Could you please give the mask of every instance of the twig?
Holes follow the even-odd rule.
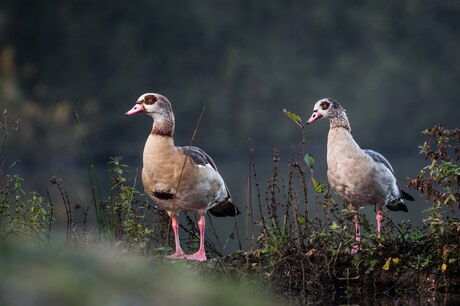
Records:
[[[179,189],[183,174],[188,157],[190,149],[195,137],[197,132],[203,115],[205,110],[205,106],[203,106],[203,108],[199,117],[193,133],[191,137],[187,151],[188,154],[185,154],[185,158],[183,163],[179,177],[178,183],[176,187],[176,195],[178,194]],[[175,207],[177,196],[173,197],[172,209],[171,209],[173,212]],[[166,242],[166,247],[168,247],[169,237],[169,235],[170,231],[167,231]],[[172,226],[171,225],[172,220],[170,218],[168,227]]]
[[[54,213],[54,206],[50,195],[49,190],[46,186],[43,186],[47,195],[49,201],[50,209],[49,216],[48,233],[48,243],[49,245],[51,234],[51,230],[53,221]]]
[[[268,232],[268,228],[264,218],[263,215],[261,200],[259,184],[257,178],[255,159],[254,148],[252,139],[249,139],[250,143],[250,162],[252,166],[252,172],[255,183],[258,202],[258,204],[262,225],[264,232]],[[251,213],[251,221],[253,225],[252,224],[253,231],[254,229],[254,223],[253,214]],[[251,207],[251,211],[252,213],[252,204]],[[255,245],[255,240],[254,242],[253,242]]]
[[[0,168],[2,172],[2,176],[3,178],[4,162],[4,154],[6,146],[6,144],[8,140],[8,129],[7,114],[7,110],[5,109],[3,113],[3,116],[4,120],[2,123],[2,128],[4,129],[5,133],[3,139],[2,148],[0,153],[0,157],[2,161],[1,164]]]

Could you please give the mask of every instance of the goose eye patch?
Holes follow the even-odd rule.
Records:
[[[156,97],[152,96],[148,96],[147,98],[146,96],[145,103],[148,104],[152,104],[156,102],[157,101]]]
[[[327,110],[329,107],[329,103],[327,102],[322,102],[320,105],[321,109],[323,110]]]

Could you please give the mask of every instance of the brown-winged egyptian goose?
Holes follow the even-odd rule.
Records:
[[[330,119],[330,125],[327,146],[327,176],[331,187],[346,205],[351,204],[358,209],[365,205],[374,205],[378,208],[376,218],[377,224],[378,236],[380,239],[380,230],[382,217],[381,213],[383,205],[393,211],[408,211],[403,199],[414,201],[414,198],[399,188],[392,166],[381,154],[372,150],[363,150],[353,139],[349,122],[345,111],[338,102],[332,99],[326,98],[317,102],[314,107],[312,117],[307,121],[307,125],[323,117]],[[356,241],[360,242],[359,219],[358,211],[355,213],[355,221]],[[359,244],[357,249],[351,249],[354,254],[359,248]]]
[[[167,257],[171,259],[184,259],[202,261],[206,260],[204,244],[205,215],[207,211],[216,216],[234,216],[240,213],[233,203],[227,187],[211,157],[199,148],[191,146],[183,147],[175,147],[173,139],[173,134],[175,126],[175,120],[171,105],[167,98],[157,93],[147,93],[140,96],[134,106],[126,115],[132,115],[138,113],[145,113],[153,118],[153,128],[145,144],[143,155],[142,182],[147,194],[161,207],[166,210],[172,220],[172,227],[175,237],[176,250],[174,254]],[[200,244],[199,249],[194,255],[188,255],[183,252],[180,245],[177,215],[180,210],[199,212],[200,216],[198,223],[200,235]]]

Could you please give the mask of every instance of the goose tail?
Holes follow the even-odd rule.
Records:
[[[402,199],[403,198],[401,198],[387,204],[386,207],[391,211],[401,211],[408,212],[408,208],[407,207]]]

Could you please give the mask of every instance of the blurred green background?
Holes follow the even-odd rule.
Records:
[[[133,170],[140,167],[143,146],[151,127],[151,119],[144,116],[126,118],[122,115],[132,107],[137,98],[145,92],[158,92],[170,98],[176,117],[176,145],[188,144],[202,108],[206,109],[194,144],[203,148],[214,158],[236,199],[242,206],[245,201],[249,138],[254,139],[261,180],[269,176],[271,156],[274,147],[281,149],[282,163],[290,157],[290,147],[301,143],[300,131],[281,111],[285,108],[300,115],[305,120],[310,116],[313,105],[319,98],[330,97],[338,99],[347,110],[355,138],[363,148],[372,148],[384,154],[393,165],[404,186],[405,176],[414,176],[425,163],[419,155],[417,146],[423,139],[420,131],[440,122],[450,128],[458,125],[460,93],[460,2],[452,0],[438,1],[283,1],[279,0],[253,1],[242,0],[175,1],[134,0],[121,2],[105,1],[50,1],[3,0],[0,4],[0,107],[7,110],[10,122],[21,119],[20,130],[10,135],[5,159],[8,165],[20,160],[8,171],[24,175],[27,185],[40,191],[51,175],[62,176],[61,164],[73,180],[82,198],[90,200],[90,194],[82,145],[77,135],[86,136],[103,182],[108,182],[106,168],[110,156],[122,155]],[[307,128],[307,151],[317,156],[316,174],[325,182],[326,163],[325,158],[328,124],[325,120]],[[73,104],[83,123],[77,130],[75,126]],[[411,212],[423,210],[412,205]]]
[[[209,274],[203,275],[198,271],[196,263],[190,263],[155,260],[148,262],[144,259],[120,255],[115,249],[101,247],[85,250],[65,249],[51,245],[46,248],[38,249],[24,243],[13,244],[2,241],[0,245],[0,269],[2,273],[0,280],[0,301],[1,305],[24,306],[98,306],[102,305],[119,306],[142,306],[146,305],[155,306],[173,305],[178,306],[197,306],[220,305],[224,306],[245,305],[251,306],[266,305],[284,305],[273,299],[274,294],[253,281],[239,281],[225,279]],[[217,264],[209,262],[210,269]]]

